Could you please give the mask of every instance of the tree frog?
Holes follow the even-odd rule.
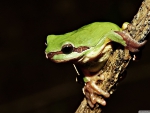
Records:
[[[143,46],[145,43],[145,41],[141,42],[140,43],[135,40],[129,35],[122,30],[119,26],[113,23],[109,22],[95,22],[88,25],[86,25],[74,31],[59,35],[49,35],[47,38],[47,47],[45,51],[46,57],[51,60],[57,63],[68,62],[72,62],[79,67],[82,71],[84,75],[84,79],[85,85],[83,89],[83,91],[87,99],[88,104],[91,108],[94,107],[95,103],[98,103],[104,106],[106,105],[106,101],[102,98],[100,98],[96,95],[101,95],[105,98],[106,97],[107,98],[111,95],[107,92],[106,92],[98,87],[95,83],[96,82],[95,73],[99,71],[103,66],[107,60],[112,50],[111,42],[115,42],[120,44],[132,52],[137,52],[139,47]],[[102,81],[106,78],[102,75],[99,76],[100,80]],[[129,24],[125,23],[123,25],[123,29],[126,29],[128,25]]]

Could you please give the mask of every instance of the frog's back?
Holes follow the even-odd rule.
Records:
[[[86,25],[75,31],[74,32],[73,34],[76,35],[76,33],[85,38],[86,37],[87,39],[87,37],[91,38],[95,38],[96,39],[97,38],[98,39],[104,35],[111,31],[120,31],[120,27],[117,25],[113,23],[109,22],[96,22]]]
[[[115,31],[121,30],[119,29],[121,28],[117,25],[113,23],[109,22],[95,22],[93,23],[92,23],[88,25],[81,27],[83,28],[95,30],[100,31],[105,31],[109,32],[110,30]]]
[[[113,23],[109,22],[95,22],[84,26],[79,29],[72,32],[73,35],[69,36],[68,38],[74,39],[75,41],[79,40],[80,42],[76,44],[82,45],[87,44],[85,45],[91,46],[96,45],[101,38],[106,34],[111,31],[119,31],[120,29],[121,28],[117,25]],[[76,39],[77,38],[79,39]]]

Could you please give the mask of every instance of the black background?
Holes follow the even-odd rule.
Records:
[[[113,22],[121,26],[123,22],[127,21],[130,22],[141,4],[142,0],[40,0],[22,0],[14,1],[16,0],[6,1],[0,2],[0,113],[74,113],[80,102],[83,98],[82,89],[81,91],[82,85],[75,82],[76,72],[71,64],[55,64],[46,59],[44,54],[46,37],[50,34],[62,34],[76,29],[86,24],[97,21],[108,21]],[[126,78],[120,84],[116,92],[108,100],[107,105],[104,109],[105,113],[138,113],[138,110],[146,109],[150,109],[150,76],[149,72],[150,66],[150,55],[148,50],[150,47],[150,42],[148,42],[144,48],[142,57],[139,62],[131,62],[128,68],[128,73]]]

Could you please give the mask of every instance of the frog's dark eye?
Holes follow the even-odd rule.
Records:
[[[65,54],[70,54],[73,50],[74,48],[72,44],[65,44],[67,45],[63,45],[61,51]]]

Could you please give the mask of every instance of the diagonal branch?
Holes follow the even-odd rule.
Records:
[[[104,66],[102,70],[100,70],[99,74],[104,74],[106,79],[104,80],[102,84],[98,85],[101,88],[105,91],[109,92],[111,95],[114,91],[114,88],[116,85],[120,76],[118,75],[122,74],[128,65],[131,59],[131,56],[128,50],[124,49],[124,50],[118,47],[110,56],[105,66]],[[144,0],[141,5],[138,12],[134,17],[131,23],[126,30],[123,30],[127,33],[131,35],[134,39],[139,41],[140,42],[144,41],[146,37],[150,30],[150,0]],[[80,105],[76,111],[75,113],[101,113],[102,109],[97,103],[93,110],[87,104],[87,102],[85,98],[84,98]]]

